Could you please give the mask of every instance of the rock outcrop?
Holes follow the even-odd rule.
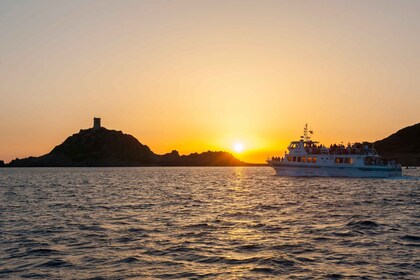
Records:
[[[387,158],[395,160],[400,163],[404,166],[420,166],[420,123],[407,127],[400,130],[386,138],[379,141],[374,142],[374,146],[380,155]]]
[[[48,154],[38,157],[30,157],[23,159],[16,159],[10,162],[7,166],[14,167],[107,167],[130,166],[223,166],[246,165],[227,152],[213,152],[209,151],[200,154],[196,153],[181,156],[176,150],[164,155],[158,155],[152,152],[148,146],[141,143],[133,136],[116,130],[111,130],[101,127],[83,130],[69,137],[61,144],[57,146]]]

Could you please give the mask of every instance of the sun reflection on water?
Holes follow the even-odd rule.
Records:
[[[297,279],[316,278],[368,278],[381,279],[383,270],[389,275],[407,275],[410,280],[417,271],[412,266],[415,255],[408,253],[407,248],[415,248],[419,231],[411,223],[417,209],[415,203],[419,193],[417,180],[367,181],[355,179],[296,179],[275,177],[269,168],[233,167],[216,168],[151,168],[4,170],[5,177],[0,178],[5,188],[0,188],[3,216],[1,232],[8,239],[0,240],[2,264],[5,269],[1,271],[7,279],[23,278],[34,272],[51,279],[66,278],[129,278],[155,279],[160,278],[276,279],[280,276]],[[22,253],[26,255],[18,261],[12,257]],[[404,266],[388,265],[396,261]]]

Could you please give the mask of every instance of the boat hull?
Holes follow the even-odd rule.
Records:
[[[305,177],[338,177],[381,178],[385,178],[402,176],[402,169],[397,167],[393,168],[365,167],[349,167],[345,168],[341,167],[332,167],[322,166],[312,167],[296,166],[272,165],[276,172],[277,176]]]

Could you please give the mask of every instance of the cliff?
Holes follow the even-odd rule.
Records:
[[[420,123],[404,128],[391,135],[390,136],[379,141],[374,142],[374,146],[380,155],[387,158],[395,160],[400,163],[404,166],[420,166]]]
[[[210,151],[199,154],[195,153],[188,155],[182,155],[181,157],[177,151],[163,155],[158,155],[152,152],[148,146],[144,145],[131,135],[125,134],[122,131],[110,130],[103,128],[80,130],[80,132],[69,137],[61,144],[57,146],[49,153],[39,157],[31,157],[23,159],[16,159],[10,162],[7,166],[14,167],[86,167],[151,166],[225,166],[246,165],[244,163],[235,158],[230,154],[225,152],[212,152]]]

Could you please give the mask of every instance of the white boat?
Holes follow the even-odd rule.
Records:
[[[389,161],[380,157],[374,148],[368,143],[358,143],[351,145],[332,145],[328,148],[316,141],[312,141],[310,136],[313,132],[308,130],[307,123],[304,129],[304,134],[299,141],[292,141],[288,147],[288,152],[286,152],[284,157],[273,157],[267,160],[268,164],[274,168],[277,176],[310,176],[333,177],[363,177],[382,178],[402,176],[402,167],[394,161]]]

